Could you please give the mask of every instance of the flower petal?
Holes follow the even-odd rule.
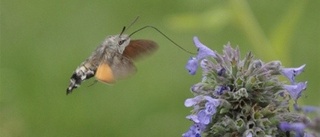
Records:
[[[199,120],[197,115],[188,115],[186,118],[193,121],[195,123],[199,123]]]
[[[319,107],[311,106],[302,106],[301,108],[303,112],[308,113],[316,112],[320,113],[320,108]]]
[[[215,114],[216,112],[216,106],[212,103],[211,102],[207,102],[205,105],[205,110],[206,114],[211,115]]]
[[[220,105],[220,100],[219,99],[215,99],[209,96],[204,96],[205,99],[209,102],[213,104],[214,104],[215,108],[216,107]]]
[[[198,60],[202,60],[204,58],[208,56],[212,56],[213,58],[217,58],[216,53],[206,46],[199,41],[198,37],[194,37],[193,40],[195,45],[198,49],[198,53],[197,58]]]
[[[294,131],[298,134],[300,135],[302,134],[303,136],[304,130],[306,127],[306,125],[302,123],[295,123],[281,122],[279,126],[282,131]]]
[[[289,79],[292,85],[293,84],[295,83],[295,76],[296,76],[303,72],[306,65],[305,64],[297,68],[282,68],[281,71],[282,75],[283,75]]]
[[[197,96],[193,98],[186,99],[184,104],[186,107],[190,107],[193,106],[198,103],[202,100],[202,96]]]
[[[291,127],[289,123],[287,122],[282,122],[279,124],[279,128],[283,131],[290,131]]]
[[[225,92],[223,91],[226,91],[230,90],[230,88],[226,86],[216,86],[214,92],[215,90],[215,93],[219,94],[217,95],[221,95]]]
[[[299,82],[298,84],[294,85],[284,85],[283,88],[288,91],[291,97],[296,101],[297,101],[297,100],[301,95],[302,91],[306,89],[307,85],[307,82]]]
[[[205,114],[207,113],[203,110],[200,110],[197,115],[199,120],[199,123],[202,124],[206,125],[210,123],[211,119],[211,115]]]
[[[192,125],[186,133],[182,134],[183,137],[201,137],[201,133],[200,135],[201,130],[201,126],[197,125],[199,124],[196,124]]]
[[[198,67],[198,61],[195,57],[191,57],[188,61],[186,67],[186,68],[188,71],[190,75],[195,75]]]

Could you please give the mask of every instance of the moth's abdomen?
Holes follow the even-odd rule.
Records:
[[[92,65],[88,63],[84,63],[82,64],[77,68],[73,74],[70,79],[70,84],[66,91],[67,94],[71,93],[73,89],[74,89],[80,86],[81,82],[94,76],[96,72],[97,67],[95,67]]]

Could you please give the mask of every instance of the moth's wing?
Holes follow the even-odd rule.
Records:
[[[128,58],[135,60],[140,59],[140,58],[153,53],[158,49],[158,46],[156,42],[149,40],[140,39],[136,40],[131,40],[129,44],[125,49],[123,53],[123,55],[127,57]]]
[[[102,82],[107,83],[113,83],[117,80],[125,78],[135,73],[136,72],[136,68],[133,63],[130,59],[119,54],[115,54],[115,56],[111,59],[108,60],[108,59],[103,60],[98,67],[95,75],[96,79]]]

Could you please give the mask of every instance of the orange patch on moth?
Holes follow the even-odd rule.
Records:
[[[101,64],[100,63],[99,67],[98,67],[95,75],[96,79],[102,82],[107,83],[114,83],[115,81],[115,79],[111,69],[109,65],[105,63]]]

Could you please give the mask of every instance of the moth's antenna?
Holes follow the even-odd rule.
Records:
[[[193,53],[185,49],[179,45],[171,39],[158,29],[157,28],[153,26],[148,25],[146,26],[145,26],[131,33],[129,36],[130,37],[134,34],[146,28],[152,28],[157,31],[171,42],[176,46],[178,47],[184,51],[188,53],[193,55],[197,53]]]
[[[126,29],[126,26],[124,26],[120,34],[120,37],[124,32],[124,31],[130,28],[139,18],[139,16],[137,16]]]
[[[127,29],[129,29],[132,25],[136,23],[139,18],[139,16],[138,16],[131,22],[130,26],[129,24]]]
[[[125,25],[122,30],[123,31],[121,31],[119,36],[121,36],[124,32],[126,29]]]

